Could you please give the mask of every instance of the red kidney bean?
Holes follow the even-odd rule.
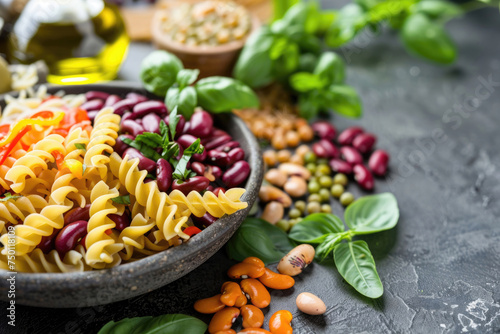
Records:
[[[122,214],[124,215],[111,214],[107,216],[116,224],[115,229],[121,232],[122,231],[131,224],[130,217],[125,213]]]
[[[89,111],[91,112],[87,112],[87,116],[89,117],[89,120],[94,121],[99,111]]]
[[[121,127],[122,131],[127,132],[134,136],[135,137],[145,132],[145,131],[142,125],[135,121],[127,119],[121,123]]]
[[[199,162],[193,162],[191,165],[191,170],[197,174],[197,175],[202,176],[204,175],[206,167],[203,163]]]
[[[124,158],[127,154],[129,157],[129,159],[133,159],[137,158],[139,159],[139,163],[138,168],[141,170],[146,170],[150,173],[151,173],[155,170],[157,166],[156,162],[142,155],[142,153],[138,150],[134,148],[130,147],[124,151],[123,156]]]
[[[225,131],[220,129],[214,128],[213,129],[213,130],[211,134],[211,138],[218,137],[223,135],[227,135],[229,134]]]
[[[222,175],[222,169],[220,167],[216,166],[210,166],[210,165],[206,167],[208,171],[210,171],[212,175],[216,178],[220,178]]]
[[[207,156],[207,151],[205,148],[201,154],[195,154],[192,156],[192,160],[195,161],[202,162],[206,160]]]
[[[184,181],[175,180],[172,184],[172,189],[181,191],[184,195],[188,195],[190,191],[195,191],[200,192],[204,190],[208,187],[210,182],[206,177],[202,176],[196,176]]]
[[[88,112],[95,111],[99,111],[103,108],[104,104],[103,100],[99,99],[95,99],[86,102],[81,105],[80,108],[85,110]]]
[[[75,248],[77,244],[79,239],[83,238],[87,233],[87,229],[88,221],[82,220],[77,221],[67,225],[59,232],[55,240],[55,248],[61,257],[63,257],[69,251]]]
[[[168,192],[172,184],[172,179],[173,169],[169,162],[162,158],[158,160],[156,170],[157,182],[159,190],[163,192]]]
[[[342,146],[340,150],[342,158],[348,163],[352,165],[358,164],[362,164],[363,163],[363,159],[360,153],[354,148],[347,146]]]
[[[141,119],[136,119],[135,122],[142,126],[143,124],[143,120]]]
[[[104,106],[107,107],[112,106],[118,102],[122,100],[121,99],[118,95],[110,95],[106,98]]]
[[[227,154],[230,161],[229,163],[231,164],[244,159],[245,155],[245,153],[243,149],[241,148],[236,148],[227,153]]]
[[[167,110],[165,105],[163,102],[151,100],[151,101],[140,102],[134,106],[133,111],[134,114],[145,115],[153,112],[154,113],[162,115],[167,113]]]
[[[374,180],[373,176],[369,170],[368,169],[368,168],[361,164],[358,164],[353,167],[354,177],[358,184],[363,188],[367,190],[372,190],[374,187]]]
[[[129,148],[130,146],[123,141],[124,138],[127,138],[132,140],[135,138],[131,135],[126,134],[122,135],[121,135],[118,137],[114,146],[114,151],[118,153],[121,156],[125,150]]]
[[[212,151],[208,151],[207,155],[208,157],[208,161],[218,166],[223,167],[227,166],[230,162],[230,160],[227,153],[213,150]]]
[[[329,141],[325,139],[321,139],[319,142],[315,143],[312,147],[313,151],[317,157],[322,158],[335,158],[339,156],[339,151],[336,146]]]
[[[370,152],[374,146],[377,140],[376,136],[370,133],[362,133],[355,137],[352,143],[353,147],[357,149],[360,153],[365,154]]]
[[[180,160],[182,158],[184,150],[182,146],[178,145],[179,151],[178,155],[176,156],[176,160]]]
[[[110,95],[107,93],[100,91],[89,91],[85,93],[85,97],[87,101],[98,99],[105,101]]]
[[[209,140],[204,143],[203,143],[205,148],[210,151],[210,150],[214,150],[214,149],[231,141],[232,139],[232,137],[230,135],[226,134],[215,137],[209,137],[214,139]]]
[[[194,223],[200,227],[207,227],[213,224],[218,218],[215,217],[211,215],[207,212],[206,214],[201,217],[197,217],[193,215],[192,214],[192,219]]]
[[[159,123],[160,125],[161,118],[157,115],[153,113],[152,113],[145,115],[142,120],[143,122],[142,123],[143,127],[146,132],[150,132],[160,134]]]
[[[213,149],[215,150],[225,152],[227,153],[228,152],[235,148],[239,147],[241,145],[236,141],[231,141],[229,142],[224,144]]]
[[[346,129],[342,132],[339,134],[338,139],[339,144],[344,145],[351,145],[355,137],[360,134],[364,132],[363,128],[354,126]]]
[[[119,101],[112,106],[114,109],[114,113],[120,115],[120,116],[124,114],[127,111],[132,111],[133,107],[137,104],[137,100],[125,99]]]
[[[220,192],[225,193],[226,190],[224,189],[226,188],[220,187],[216,188],[213,191],[214,194],[218,197]]]
[[[182,134],[190,133],[189,132],[190,127],[190,123],[188,120],[187,123],[186,121],[182,130]]]
[[[212,190],[216,189],[211,185],[209,185],[206,190],[212,192],[214,191]]]
[[[54,245],[55,239],[57,236],[60,230],[56,229],[54,229],[52,234],[48,236],[43,236],[40,242],[37,247],[41,249],[44,254],[46,254],[50,252],[50,251],[54,249]]]
[[[149,183],[154,181],[154,179],[146,177],[144,180],[144,184]]]
[[[138,103],[148,101],[148,98],[145,96],[137,93],[131,92],[126,95],[127,100],[128,99],[129,99],[137,101]]]
[[[222,180],[226,185],[229,188],[235,187],[239,185],[244,182],[247,178],[250,172],[250,168],[249,164],[245,161],[241,160],[232,165],[223,175]]]
[[[333,171],[340,173],[349,174],[353,173],[352,172],[352,166],[348,163],[340,159],[339,159],[333,158],[335,159],[331,159],[329,164]]]
[[[324,139],[331,141],[335,139],[336,134],[336,130],[334,126],[327,121],[318,121],[312,124],[312,128],[314,132],[319,138]]]
[[[193,114],[191,118],[190,123],[189,133],[197,137],[202,138],[206,137],[212,132],[213,124],[213,120],[211,116],[208,112],[204,111],[198,111]]]
[[[198,138],[192,135],[188,134],[182,134],[177,140],[178,144],[184,148],[184,149],[188,147],[195,142]]]
[[[85,207],[81,208],[82,207],[78,207],[76,208],[71,210],[64,215],[64,225],[75,222],[76,221],[83,220],[88,221],[90,218],[90,212],[89,214],[91,204],[87,204]]]
[[[135,120],[134,114],[131,112],[125,112],[123,116],[121,116],[121,122],[125,121],[126,120]]]
[[[375,150],[370,157],[368,162],[368,166],[375,175],[381,176],[385,175],[387,170],[388,164],[390,158],[389,154],[386,151],[382,150]]]

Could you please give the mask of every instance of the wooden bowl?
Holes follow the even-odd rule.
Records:
[[[152,23],[152,40],[154,45],[159,49],[174,53],[183,63],[185,68],[196,69],[200,70],[199,79],[210,76],[231,76],[233,68],[244,45],[247,38],[256,30],[260,27],[260,22],[256,16],[250,13],[252,24],[250,32],[243,39],[216,46],[189,46],[172,40],[167,34],[162,31],[161,25],[162,21],[168,14],[168,8],[155,12]],[[175,6],[175,3],[169,3],[169,6]]]

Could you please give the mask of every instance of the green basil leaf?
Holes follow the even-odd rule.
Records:
[[[190,85],[195,82],[199,75],[200,71],[197,69],[183,69],[178,72],[176,80],[179,87],[182,89],[185,87]]]
[[[343,278],[360,293],[370,298],[379,298],[383,293],[383,286],[377,272],[373,257],[366,242],[361,240],[351,242],[341,243],[334,247],[334,258],[337,269]]]
[[[130,195],[123,195],[125,196],[120,196],[112,198],[112,201],[118,204],[130,205],[131,203],[130,199]]]
[[[285,22],[287,27],[300,27],[301,30],[310,34],[316,33],[319,26],[319,22],[317,18],[319,14],[319,4],[316,2],[299,2],[293,6],[287,11],[282,20]]]
[[[270,57],[270,51],[275,41],[274,35],[268,27],[262,27],[248,38],[234,68],[233,75],[236,79],[244,83],[253,88],[265,86],[273,81],[273,77],[271,72],[272,66],[272,61]]]
[[[86,144],[80,143],[75,143],[75,146],[77,149],[86,150]]]
[[[344,232],[344,225],[340,218],[332,214],[318,213],[311,214],[306,217],[299,223],[292,227],[288,235],[290,239],[300,243],[308,243],[315,244],[322,243],[329,234]]]
[[[161,156],[156,151],[156,147],[147,145],[138,141],[130,139],[131,138],[122,137],[123,142],[132,147],[138,150],[146,157],[154,161],[157,161]]]
[[[307,53],[307,52],[320,55],[322,48],[321,41],[317,36],[306,33],[300,33],[295,35],[292,39],[298,46],[300,50],[300,54]]]
[[[281,38],[277,38],[271,47],[270,51],[269,52],[269,56],[271,60],[275,60],[282,56],[285,52],[288,44],[289,43],[288,39],[284,37],[279,37]]]
[[[368,10],[374,7],[380,3],[385,1],[387,0],[355,0],[354,2],[363,7],[363,9]]]
[[[336,112],[344,116],[353,118],[357,118],[361,117],[362,113],[362,106],[361,101],[358,94],[352,87],[345,85],[333,85],[328,88],[328,94],[332,94],[331,97],[331,103],[332,103],[329,107],[333,109]]]
[[[329,84],[340,84],[344,82],[345,76],[345,66],[344,62],[341,57],[337,54],[333,52],[324,52],[320,57],[313,73],[318,76]]]
[[[319,113],[320,107],[318,101],[316,92],[312,91],[314,92],[308,93],[300,94],[298,103],[300,116],[306,119],[310,119],[314,117]]]
[[[181,314],[169,314],[155,317],[149,316],[123,319],[117,322],[111,321],[106,324],[97,334],[175,334],[179,333],[204,334],[208,327],[204,322],[194,317]]]
[[[286,13],[289,9],[291,7],[300,1],[301,0],[274,0],[273,3],[273,21],[275,21],[282,18]]]
[[[284,52],[278,59],[273,60],[272,74],[279,79],[285,79],[298,68],[299,62],[300,51],[298,45],[295,43],[288,43]]]
[[[177,107],[178,107],[179,103],[180,88],[176,87],[172,87],[170,88],[169,88],[166,94],[165,100],[165,104],[166,104],[168,110],[172,110]]]
[[[137,136],[134,140],[135,142],[139,143],[144,144],[153,148],[157,148],[162,146],[163,142],[163,141],[162,137],[158,134],[156,133],[152,133],[146,132]]]
[[[384,1],[379,1],[375,6],[371,7],[368,14],[369,18],[369,22],[376,24],[383,20],[399,15],[407,11],[409,7],[419,0],[386,0]]]
[[[326,80],[322,80],[319,76],[311,73],[305,72],[299,72],[294,74],[290,78],[290,84],[293,89],[299,92],[309,92],[307,91],[322,89],[325,85],[327,83]]]
[[[239,81],[225,77],[215,76],[202,79],[197,82],[195,86],[198,96],[199,105],[206,110],[213,112],[229,112],[234,109],[255,108],[259,106],[259,99],[253,90]]]
[[[197,93],[194,87],[188,86],[190,87],[186,87],[180,91],[179,98],[178,110],[188,121],[193,114],[198,102],[197,97]]]
[[[464,11],[463,11],[461,7],[449,1],[433,0],[427,1],[422,1],[415,4],[410,8],[410,13],[421,13],[425,15],[434,20],[446,20],[462,15]]]
[[[3,198],[0,198],[0,202],[6,202],[10,200],[14,200],[14,201],[18,199],[19,198],[24,197],[21,195],[13,195],[9,192],[8,192],[6,193],[5,193]]]
[[[325,41],[329,47],[339,47],[353,39],[356,35],[366,24],[366,15],[362,7],[357,4],[348,4],[341,9],[337,17],[329,28],[325,37]]]
[[[336,245],[340,243],[343,239],[342,237],[342,233],[329,233],[324,240],[320,245],[316,247],[315,254],[315,259],[320,262],[321,262],[327,259],[328,257],[333,251]]]
[[[399,217],[399,211],[397,201],[393,194],[389,193],[376,194],[378,195],[365,196],[360,198],[348,206],[345,211],[344,218],[347,226],[352,229],[355,234],[367,234],[387,230],[392,228],[397,224]]]
[[[188,178],[189,172],[187,165],[189,161],[193,154],[200,154],[204,152],[204,148],[201,144],[200,138],[199,138],[194,142],[187,148],[183,151],[183,155],[178,162],[172,175],[174,179],[180,180],[184,180]]]
[[[266,264],[278,262],[281,258],[289,252],[294,246],[287,237],[287,234],[277,227],[261,219],[251,218],[247,218],[242,224],[226,245],[226,251],[229,257],[234,260],[241,261],[247,257],[252,256],[258,257]]]
[[[430,18],[425,15],[420,13],[416,13],[409,16],[406,20],[402,28],[401,37],[406,48],[413,53],[424,58],[443,64],[448,64],[453,63],[456,57],[456,48],[453,42],[447,33],[441,25],[435,22],[432,22]]]
[[[171,111],[169,115],[169,124],[168,126],[170,134],[170,138],[174,139],[175,138],[177,125],[179,121],[180,117],[178,114],[178,108],[176,107],[174,107]]]
[[[310,53],[304,53],[306,54],[301,54],[299,58],[299,62],[298,71],[303,72],[308,72],[312,73],[314,70],[316,66],[318,61],[318,57],[314,54]]]
[[[159,96],[165,96],[167,91],[176,81],[177,74],[183,67],[182,62],[174,55],[165,51],[156,50],[152,52],[142,61],[141,68],[140,77],[145,89]]]
[[[338,11],[334,10],[323,10],[319,15],[318,17],[319,21],[318,25],[317,34],[322,35],[326,33],[333,22],[337,19],[338,15]]]

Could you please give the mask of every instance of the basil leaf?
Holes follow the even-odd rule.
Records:
[[[379,1],[379,3],[372,7],[370,9],[368,14],[370,23],[377,23],[390,17],[393,17],[405,12],[412,5],[417,1],[415,0],[387,0],[383,1]]]
[[[367,234],[387,230],[392,228],[397,224],[399,217],[399,211],[397,201],[393,194],[389,193],[380,194],[362,197],[349,205],[345,211],[344,218],[347,226],[352,229],[355,234]]]
[[[168,143],[169,135],[169,128],[164,121],[165,120],[161,120],[159,124],[160,133],[162,137],[163,144],[164,144]],[[175,135],[175,126],[174,128],[174,137]],[[174,111],[176,112],[176,110],[174,107]],[[172,114],[172,113],[173,112],[169,113]],[[175,117],[174,118],[175,120]]]
[[[140,77],[145,89],[159,96],[164,96],[169,88],[175,83],[178,72],[183,68],[182,62],[174,55],[165,51],[156,50],[152,52],[142,61]]]
[[[179,121],[180,117],[180,116],[176,115],[178,110],[176,106],[175,108],[173,108],[169,115],[169,124],[168,126],[170,131],[170,135],[173,141],[174,137],[175,139],[177,125]]]
[[[326,237],[322,243],[317,247],[316,248],[315,253],[316,251],[315,258],[317,261],[321,262],[327,259],[329,254],[332,253],[336,245],[340,243],[342,240],[342,233],[331,233],[326,236]]]
[[[290,84],[293,89],[299,92],[309,92],[307,91],[322,89],[325,85],[327,83],[326,80],[322,80],[319,76],[311,73],[305,72],[299,72],[294,74],[290,78]]]
[[[304,53],[306,54],[301,54],[299,58],[299,63],[298,70],[301,72],[310,72],[312,73],[316,67],[317,66],[318,58],[315,54],[309,53]]]
[[[456,57],[456,48],[453,42],[447,33],[441,25],[432,21],[425,14],[417,13],[409,16],[406,20],[402,28],[401,37],[406,48],[413,53],[420,56],[438,63],[445,64],[453,63]]]
[[[345,66],[344,62],[341,57],[337,54],[333,52],[324,52],[320,57],[316,66],[314,70],[314,74],[318,76],[329,84],[340,84],[344,82],[345,76]]]
[[[182,89],[185,87],[190,85],[195,82],[199,75],[200,71],[197,69],[183,69],[178,72],[176,80],[179,87]]]
[[[152,133],[146,132],[137,136],[134,140],[135,142],[144,144],[153,148],[157,148],[162,146],[163,142],[163,141],[162,137],[158,134],[156,133]]]
[[[165,100],[165,104],[166,104],[168,110],[172,110],[177,107],[178,107],[179,103],[180,88],[176,87],[172,87],[170,88],[169,88],[166,94]]]
[[[130,197],[130,195],[126,195],[124,196],[120,196],[113,198],[112,197],[112,201],[118,204],[122,204],[129,205],[131,204]]]
[[[288,44],[289,43],[288,39],[284,37],[279,37],[281,38],[276,39],[271,48],[269,52],[269,56],[271,60],[275,60],[282,56],[285,52]]]
[[[3,198],[0,198],[0,202],[6,202],[12,199],[13,200],[15,201],[16,200],[19,198],[24,197],[21,195],[13,195],[9,192],[8,192],[6,193],[5,193]]]
[[[285,22],[288,27],[296,26],[301,28],[304,31],[310,34],[314,33],[318,30],[319,24],[319,20],[317,19],[319,12],[319,4],[316,2],[299,2],[290,8],[285,14],[282,20]]]
[[[178,112],[184,116],[189,120],[192,115],[197,104],[197,92],[193,87],[189,86],[181,90],[181,89],[177,87],[173,87],[168,90],[165,101],[168,109],[172,110],[177,107]]]
[[[278,79],[285,79],[298,68],[299,64],[299,60],[300,52],[298,45],[295,43],[287,43],[285,50],[281,56],[277,59],[273,60],[273,65],[272,72],[274,76]]]
[[[366,17],[363,8],[356,4],[348,4],[340,10],[336,19],[329,28],[325,37],[325,41],[329,47],[339,47],[353,39],[356,35],[366,24]]]
[[[259,258],[266,264],[278,262],[282,257],[288,253],[294,246],[287,237],[287,234],[277,227],[261,219],[251,218],[246,218],[242,224],[226,245],[226,251],[229,257],[234,260],[241,261],[250,256],[254,256]]]
[[[271,72],[272,66],[272,61],[269,55],[271,47],[272,47],[275,41],[275,37],[268,27],[262,27],[248,38],[234,68],[233,75],[236,79],[244,83],[253,88],[265,86],[273,81],[273,77]]]
[[[194,317],[181,314],[169,314],[155,317],[149,316],[123,319],[117,322],[111,321],[106,324],[97,334],[158,334],[156,333],[169,334],[185,333],[196,334],[204,334],[208,327],[204,322]]]
[[[128,145],[138,150],[146,157],[154,161],[156,161],[161,157],[156,150],[157,147],[150,146],[135,140],[129,139],[131,138],[122,137],[122,141]]]
[[[320,107],[317,98],[317,94],[313,94],[318,92],[314,92],[299,95],[299,100],[298,102],[299,106],[299,110],[300,116],[306,119],[310,119],[314,117],[319,113]]]
[[[362,114],[362,108],[361,101],[358,94],[352,87],[345,85],[333,85],[328,88],[328,94],[331,94],[331,104],[329,107],[333,109],[336,112],[344,116],[354,118],[359,118]]]
[[[332,24],[338,17],[338,11],[334,10],[322,10],[324,11],[320,12],[318,17],[319,21],[318,25],[317,34],[318,34],[322,35],[326,33],[328,29]]]
[[[446,20],[462,15],[464,11],[463,11],[461,7],[453,3],[447,1],[434,0],[430,1],[422,1],[415,4],[410,8],[410,13],[420,13],[424,14],[430,18],[434,20]]]
[[[86,144],[80,143],[76,143],[74,144],[77,149],[86,150]]]
[[[214,76],[202,79],[197,82],[195,86],[196,91],[198,94],[198,101],[200,106],[206,110],[218,113],[219,112],[228,112],[234,109],[255,108],[259,106],[259,99],[253,90],[239,81],[225,77]]]
[[[310,243],[315,244],[322,243],[329,234],[334,233],[339,233],[344,231],[344,225],[340,218],[332,214],[318,213],[310,214],[299,223],[292,227],[288,236],[293,240],[300,243]]]
[[[187,179],[189,175],[189,170],[187,169],[187,165],[189,161],[193,154],[199,154],[203,153],[204,149],[201,145],[201,141],[199,137],[195,142],[192,143],[189,147],[184,150],[183,155],[179,161],[178,161],[174,171],[172,175],[174,179],[183,180]]]
[[[379,298],[383,293],[383,286],[378,275],[373,257],[366,242],[361,240],[351,242],[341,243],[334,247],[334,258],[337,269],[344,279],[360,293],[370,298]]]

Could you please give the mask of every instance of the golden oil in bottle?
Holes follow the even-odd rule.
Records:
[[[45,61],[49,69],[48,81],[57,84],[83,84],[114,79],[126,55],[129,43],[124,24],[116,6],[108,4],[101,0],[30,0],[15,25],[9,43],[9,51],[11,60],[26,64],[41,60]]]

